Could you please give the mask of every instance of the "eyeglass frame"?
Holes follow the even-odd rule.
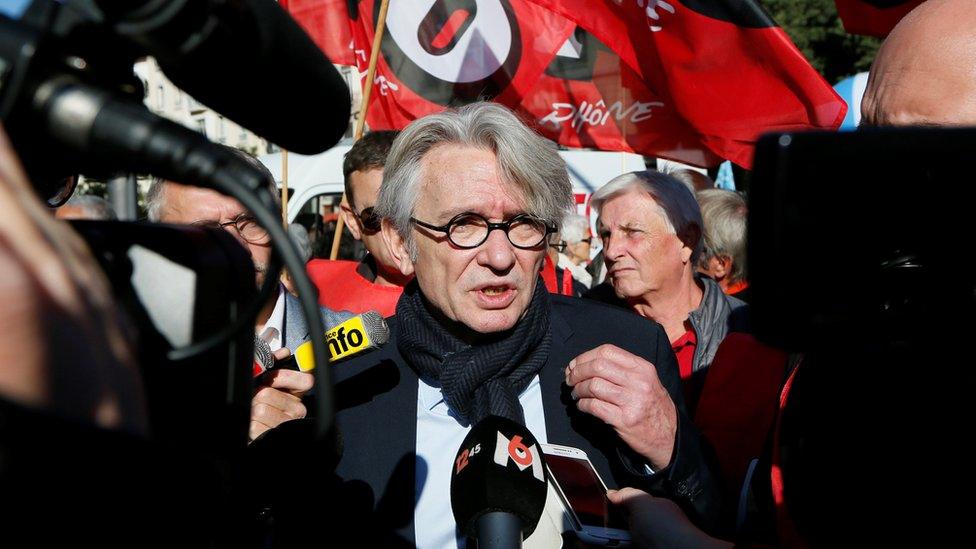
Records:
[[[252,215],[248,213],[241,213],[232,220],[224,222],[210,221],[199,221],[191,223],[194,226],[208,228],[217,228],[224,229],[228,226],[233,225],[238,234],[242,239],[251,244],[261,245],[270,241],[270,236],[265,229],[258,224],[256,218]],[[258,239],[248,239],[245,235],[239,224],[247,221],[252,222],[265,233],[265,237]]]
[[[550,243],[550,246],[560,253],[564,253],[569,245],[564,239],[560,241],[555,243]]]
[[[451,218],[445,225],[437,226],[421,221],[412,216],[408,219],[413,223],[426,229],[444,233],[451,244],[461,249],[476,249],[486,242],[492,231],[498,229],[504,232],[509,243],[518,249],[529,250],[538,248],[546,242],[549,236],[557,232],[558,228],[546,220],[527,214],[519,214],[506,221],[494,223],[483,216],[473,212],[462,212]],[[486,224],[486,229],[484,237],[481,241],[473,245],[460,245],[451,238],[451,228],[458,220],[470,216],[481,218]],[[525,219],[541,222],[545,230],[541,239],[536,243],[530,246],[522,246],[514,243],[511,239],[509,232],[513,223]]]

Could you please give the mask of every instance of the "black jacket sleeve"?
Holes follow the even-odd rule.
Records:
[[[723,518],[727,516],[727,506],[723,496],[719,466],[713,450],[690,419],[685,406],[677,362],[663,330],[656,330],[656,350],[652,362],[656,367],[659,379],[675,404],[678,416],[674,449],[671,462],[667,467],[658,471],[651,471],[644,458],[631,450],[620,450],[620,457],[624,466],[633,476],[633,485],[655,495],[669,498],[678,503],[698,526],[713,535],[722,533]]]

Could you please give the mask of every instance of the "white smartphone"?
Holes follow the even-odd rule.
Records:
[[[560,497],[567,512],[574,524],[574,530],[579,538],[588,543],[614,547],[629,546],[631,538],[626,517],[623,510],[612,504],[606,496],[607,490],[606,486],[589,460],[585,452],[575,448],[551,444],[540,444],[550,476],[551,481]]]

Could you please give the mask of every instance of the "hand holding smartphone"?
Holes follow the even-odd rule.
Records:
[[[612,504],[606,496],[607,490],[606,486],[589,460],[585,452],[575,448],[551,444],[540,444],[548,470],[551,482],[562,500],[563,505],[572,522],[577,537],[588,543],[612,547],[623,547],[629,545],[631,540],[626,517],[623,510]]]

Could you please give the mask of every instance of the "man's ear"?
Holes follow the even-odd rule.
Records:
[[[679,234],[677,236],[682,242],[684,246],[681,251],[682,262],[687,263],[690,259],[698,243],[701,239],[701,228],[695,224],[690,224]]]
[[[385,217],[382,221],[381,232],[383,240],[390,252],[391,257],[401,273],[405,276],[410,276],[414,274],[414,265],[412,260],[406,243],[391,221]]]
[[[720,255],[716,257],[716,280],[723,279],[731,275],[733,263],[732,257],[728,255]]]
[[[712,256],[703,261],[699,271],[707,275],[716,281],[721,281],[727,277],[731,272],[732,265],[733,261],[731,257],[727,255],[719,255],[717,256]]]
[[[351,206],[347,204],[342,204],[340,207],[344,225],[348,228],[351,234],[355,240],[361,240],[361,236],[360,226],[357,218],[353,211]]]

